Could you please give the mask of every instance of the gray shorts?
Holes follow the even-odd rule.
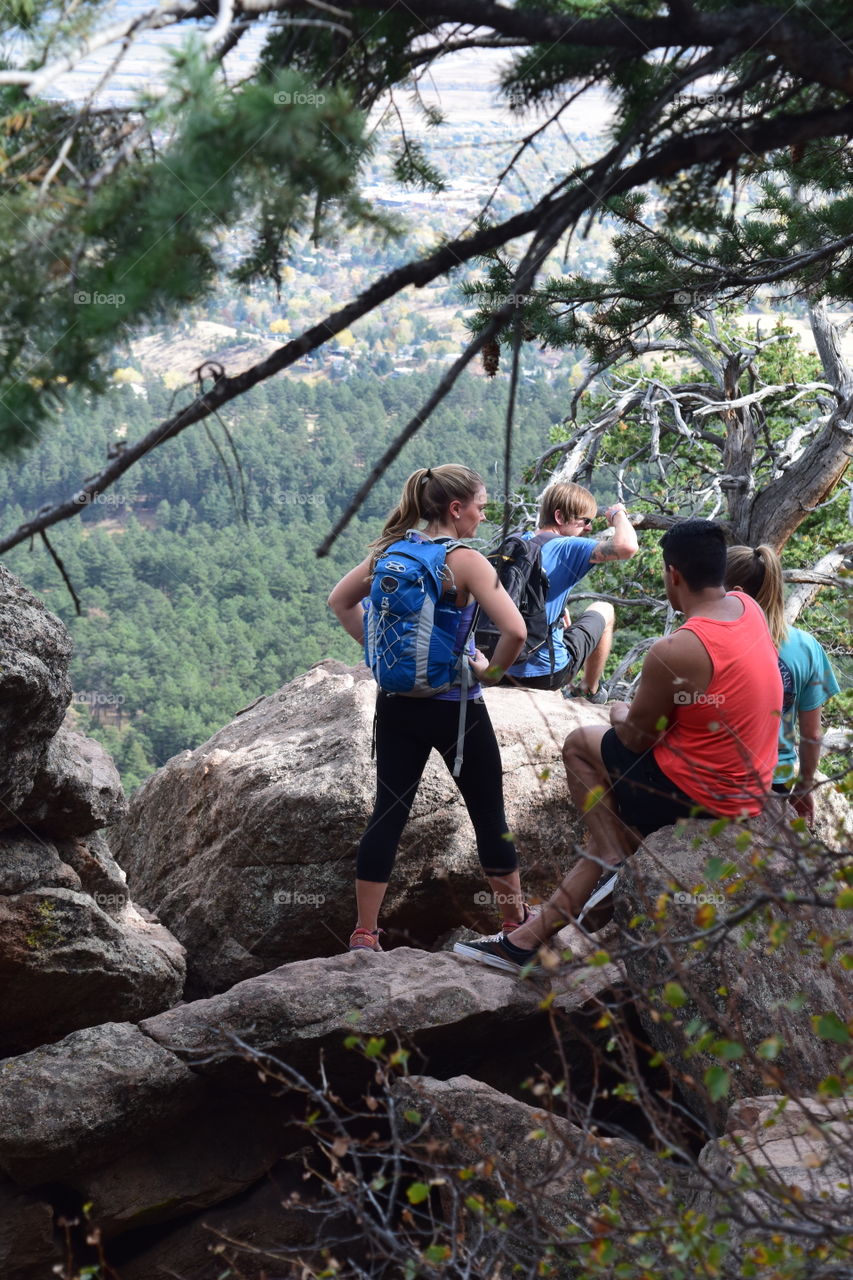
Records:
[[[569,661],[566,666],[556,670],[551,674],[528,677],[505,676],[499,683],[506,686],[548,690],[558,690],[569,684],[583,667],[589,657],[600,641],[606,626],[606,621],[602,613],[594,609],[588,609],[579,618],[563,631],[563,640],[569,655]]]

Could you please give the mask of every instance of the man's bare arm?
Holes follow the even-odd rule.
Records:
[[[611,712],[611,722],[620,740],[630,751],[639,752],[647,750],[660,740],[672,722],[675,702],[688,700],[706,688],[712,677],[712,666],[706,650],[697,637],[688,632],[678,632],[656,642],[646,655],[637,692],[631,704],[615,703]]]
[[[609,561],[630,559],[637,551],[639,546],[635,530],[629,519],[624,505],[617,504],[606,511],[608,521],[614,530],[613,537],[601,540],[589,559],[591,564],[599,564]]]

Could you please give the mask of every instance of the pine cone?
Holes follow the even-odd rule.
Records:
[[[484,370],[488,377],[494,377],[499,370],[500,356],[500,345],[497,339],[493,338],[485,343],[481,351],[481,357]]]

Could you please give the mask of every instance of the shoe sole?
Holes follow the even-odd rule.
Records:
[[[453,949],[454,953],[473,959],[484,965],[517,975],[527,968],[527,964],[520,964],[496,955],[483,952],[466,943],[455,943]],[[534,966],[527,971],[533,975],[543,975],[542,966]]]

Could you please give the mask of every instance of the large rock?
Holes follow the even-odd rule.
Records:
[[[851,912],[832,906],[845,884],[832,876],[839,861],[818,845],[797,836],[772,804],[764,816],[743,825],[691,821],[653,833],[619,873],[615,918],[630,940],[622,956],[648,1038],[666,1061],[681,1092],[710,1133],[721,1133],[730,1101],[784,1088],[795,1095],[815,1093],[824,1077],[841,1074],[841,1060],[848,1052],[846,1029],[853,1017],[853,990],[844,963],[850,940]]]
[[[90,1219],[107,1238],[135,1228],[180,1218],[233,1197],[255,1183],[295,1141],[287,1136],[282,1108],[265,1099],[249,1101],[237,1095],[221,1094],[209,1089],[200,1106],[159,1128],[153,1124],[143,1143],[133,1146],[109,1163],[67,1179],[87,1205]]]
[[[492,1275],[498,1263],[511,1274],[515,1263],[526,1275],[549,1243],[560,1241],[588,1242],[601,1235],[623,1241],[644,1228],[661,1203],[665,1190],[672,1198],[682,1179],[674,1163],[655,1156],[640,1144],[602,1135],[576,1125],[549,1109],[528,1105],[465,1075],[443,1080],[415,1076],[400,1080],[393,1088],[408,1128],[410,1158],[423,1160],[423,1181],[428,1182],[439,1170],[443,1221],[458,1223],[467,1236],[473,1273]],[[515,1207],[501,1213],[501,1204]]]
[[[53,1209],[49,1203],[22,1192],[4,1179],[0,1179],[0,1275],[5,1280],[45,1280],[55,1273],[51,1270],[61,1259],[61,1253],[53,1231]]]
[[[783,1094],[740,1099],[731,1107],[724,1136],[703,1148],[699,1162],[715,1189],[705,1191],[696,1201],[696,1210],[725,1217],[728,1197],[736,1200],[739,1212],[735,1230],[740,1253],[746,1240],[771,1236],[780,1219],[813,1232],[822,1223],[826,1229],[853,1222],[853,1102],[848,1099],[792,1098]]]
[[[0,830],[16,824],[15,811],[31,790],[34,779],[44,761],[50,740],[59,728],[71,697],[71,688],[67,674],[71,650],[70,638],[63,624],[51,613],[4,568],[0,566],[0,735],[3,745],[0,763]]]
[[[364,668],[348,669],[327,661],[252,706],[198,749],[176,757],[138,789],[112,843],[117,857],[128,873],[134,896],[159,916],[189,950],[188,988],[194,995],[217,991],[288,961],[342,951],[354,924],[354,852],[373,805],[375,768],[369,756],[376,687]],[[566,734],[580,723],[606,721],[606,709],[570,702],[555,694],[490,689],[486,697],[502,749],[508,820],[519,844],[526,889],[550,890],[569,860],[578,822],[570,809],[559,752]],[[461,922],[493,929],[496,913],[482,901],[486,887],[476,857],[472,830],[458,791],[438,757],[428,764],[401,846],[382,916],[388,934],[424,947]]]
[[[344,1216],[318,1215],[310,1206],[293,1203],[290,1197],[306,1193],[300,1164],[279,1164],[267,1180],[226,1204],[204,1211],[177,1225],[155,1243],[120,1263],[121,1280],[173,1280],[178,1275],[184,1280],[221,1280],[222,1274],[238,1276],[243,1280],[263,1280],[285,1274],[283,1258],[294,1255],[317,1259],[317,1270],[323,1271],[318,1255],[322,1248],[345,1236],[352,1240],[354,1223],[344,1221]]]
[[[0,1055],[18,1054],[46,1041],[53,1041],[74,1030],[97,1023],[141,1018],[172,1006],[181,996],[185,971],[182,946],[158,922],[144,919],[128,900],[120,872],[101,838],[64,842],[63,852],[74,865],[64,861],[57,847],[47,841],[7,832],[0,836],[0,980],[3,996],[0,1006]]]
[[[19,820],[28,826],[53,837],[82,837],[117,821],[126,811],[126,803],[118,771],[109,755],[100,743],[62,726],[50,741],[45,758],[34,779],[32,789],[18,810]]]
[[[75,1032],[58,1042],[0,1062],[0,1170],[24,1189],[69,1178],[76,1171],[105,1164],[190,1109],[205,1095],[205,1086],[191,1070],[134,1025],[112,1023]]]
[[[533,1052],[538,1042],[552,1043],[551,1025],[541,1003],[550,986],[545,980],[527,981],[464,960],[446,952],[428,953],[399,947],[389,954],[353,953],[290,964],[241,983],[222,994],[183,1005],[143,1021],[141,1028],[160,1044],[184,1058],[205,1076],[231,1078],[235,1072],[234,1053],[236,1040],[249,1044],[260,1054],[271,1054],[298,1071],[315,1073],[321,1052],[339,1087],[348,1074],[363,1071],[362,1057],[344,1048],[344,1039],[352,1034],[412,1040],[434,1069],[436,1063],[476,1064],[498,1050],[509,1056],[515,1043],[524,1058]],[[611,984],[613,968],[591,967],[563,982],[554,981],[554,1006],[569,1017]]]

